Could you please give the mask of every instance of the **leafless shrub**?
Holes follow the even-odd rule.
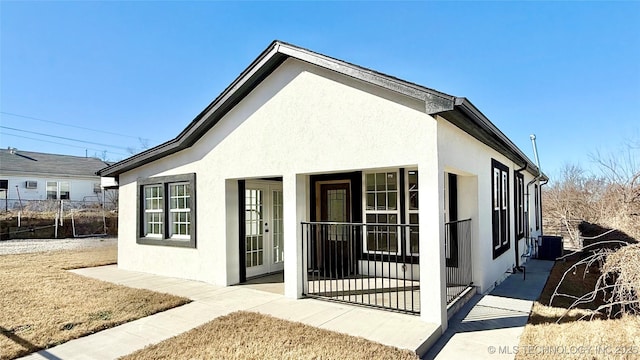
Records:
[[[573,309],[577,309],[580,305],[594,302],[598,296],[602,296],[604,303],[593,310],[589,310],[577,320],[582,320],[586,318],[592,319],[596,317],[616,318],[624,314],[640,314],[640,272],[640,244],[630,244],[623,240],[609,240],[592,243],[579,251],[563,256],[565,258],[586,252],[590,254],[577,262],[566,271],[555,289],[550,301],[551,306],[554,300],[561,297],[572,299],[573,303],[569,306],[565,312],[557,321],[558,324]],[[575,274],[578,268],[585,265],[583,277],[595,266],[600,269],[600,275],[593,290],[580,296],[571,295],[558,291],[568,274]]]
[[[613,281],[610,298],[606,300],[612,305],[609,309],[613,311],[613,305],[619,306],[619,309],[614,309],[616,313],[640,314],[640,244],[633,244],[622,248],[608,255],[602,269],[603,274],[609,274]]]

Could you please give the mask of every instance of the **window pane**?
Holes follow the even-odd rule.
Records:
[[[57,182],[48,182],[50,181],[46,182],[47,199],[53,199],[53,200],[57,199]]]
[[[412,210],[417,210],[419,209],[418,198],[418,192],[416,191],[410,191],[409,194],[409,209]]]
[[[385,229],[381,229],[378,239],[378,246],[377,250],[384,251],[388,250],[388,237],[386,231],[386,227]]]
[[[376,240],[375,233],[371,230],[370,229],[367,233],[367,248],[369,251],[373,251],[377,250]]]
[[[394,231],[390,232],[389,237],[389,246],[388,250],[392,252],[397,252],[398,249],[397,234],[394,229]]]
[[[386,177],[387,187],[388,190],[397,190],[397,177],[395,172],[393,173],[387,173]]]
[[[60,199],[63,200],[69,200],[71,197],[69,193],[69,183],[65,181],[61,181],[60,184]]]
[[[412,231],[410,235],[410,249],[411,253],[415,254],[419,253],[419,233],[416,229],[416,231]]]
[[[397,172],[377,172],[379,173],[366,174],[364,178],[366,182],[365,187],[365,217],[367,224],[386,224],[390,222],[395,224],[397,221],[399,205],[398,195],[399,183]],[[375,226],[370,225],[367,227],[366,244],[366,251],[385,251],[398,252],[398,239],[397,228],[394,226],[390,227],[385,225]]]
[[[409,216],[409,220],[410,224],[418,224],[418,214],[410,214]]]
[[[386,200],[386,195],[384,192],[380,192],[376,194],[377,201],[376,208],[378,210],[385,210],[387,209]]]
[[[418,171],[409,171],[408,174],[408,183],[409,189],[410,191],[419,189],[418,188]]]
[[[408,171],[408,204],[409,210],[419,210],[418,199],[418,170],[414,171]]]
[[[366,174],[366,180],[365,178],[366,184],[366,190],[369,191],[374,191],[375,189],[375,174]]]
[[[388,210],[396,210],[397,208],[397,192],[393,191],[395,192],[389,192],[388,195],[387,203],[388,205]]]
[[[172,237],[187,238],[190,236],[190,208],[186,205],[189,203],[190,193],[190,183],[174,183],[169,185],[169,193],[170,199],[169,204],[169,208],[172,214],[171,221]]]
[[[493,191],[493,197],[494,209],[499,209],[500,205],[499,197],[500,195],[499,186],[500,188],[500,172],[498,169],[494,169]]]
[[[377,173],[376,175],[375,173],[376,181],[376,190],[379,191],[385,191],[386,189],[386,178],[385,173]]]
[[[375,195],[372,193],[367,193],[366,196],[366,202],[367,200],[366,206],[367,210],[374,210],[375,208]]]
[[[69,182],[60,182],[60,191],[69,192],[70,187],[69,186]]]
[[[162,237],[163,231],[161,185],[149,185],[144,187],[144,192],[145,220],[146,218],[145,225],[144,236],[158,237]]]

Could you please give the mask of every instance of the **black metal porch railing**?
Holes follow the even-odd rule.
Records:
[[[417,253],[418,225],[342,223],[330,222],[302,222],[303,253],[306,257],[306,268],[304,274],[306,296],[380,308],[406,313],[419,314],[420,299],[419,282],[419,258]]]
[[[465,290],[468,286],[472,284],[471,236],[471,219],[466,219],[445,223],[445,251],[446,273],[447,297],[447,303],[451,302]]]

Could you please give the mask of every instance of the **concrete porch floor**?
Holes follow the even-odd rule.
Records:
[[[291,300],[281,295],[278,282],[258,281],[252,284],[224,287],[198,282],[118,269],[116,265],[71,270],[77,274],[131,287],[142,288],[192,298],[191,303],[137,320],[81,338],[29,355],[26,359],[112,359],[131,353],[148,345],[157,343],[203,324],[216,318],[238,310],[252,311],[321,328],[364,338],[387,345],[410,350],[422,355],[430,345],[434,343],[441,334],[438,325],[423,322],[416,316],[312,299]]]

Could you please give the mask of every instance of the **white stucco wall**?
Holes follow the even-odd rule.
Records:
[[[14,202],[18,202],[18,190],[21,200],[46,200],[47,196],[46,181],[53,181],[59,182],[64,181],[69,182],[70,194],[70,200],[75,201],[98,201],[97,195],[101,198],[101,194],[94,193],[94,184],[100,185],[100,177],[72,177],[41,175],[16,175],[0,174],[0,179],[8,180],[8,190],[7,197],[9,200],[9,208],[13,207]],[[26,181],[37,181],[37,189],[27,189],[25,185]],[[1,207],[4,208],[4,203]]]
[[[443,189],[445,172],[457,173],[460,199],[459,218],[472,218],[473,256],[473,280],[483,293],[505,277],[515,262],[513,194],[513,170],[520,167],[443,119],[435,120],[424,112],[424,104],[368,84],[295,60],[289,59],[220,120],[218,124],[190,148],[120,175],[119,266],[123,268],[203,281],[220,285],[229,285],[239,282],[238,211],[238,179],[282,177],[284,198],[285,294],[293,298],[301,293],[303,284],[290,278],[299,279],[304,260],[301,254],[300,221],[309,221],[309,175],[372,169],[410,167],[419,169],[421,294],[421,315],[425,320],[446,326],[444,255]],[[136,244],[137,178],[196,173],[197,201],[197,249]],[[491,220],[491,158],[508,166],[510,171],[510,249],[496,259],[492,259]],[[525,171],[525,184],[534,177]],[[519,252],[527,251],[522,240]],[[535,206],[531,196],[531,210]]]
[[[490,290],[507,276],[515,264],[515,200],[514,191],[515,181],[513,171],[522,168],[503,155],[477,140],[446,120],[438,117],[438,146],[439,162],[446,172],[458,174],[458,185],[459,219],[472,218],[472,255],[473,281],[482,293]],[[494,260],[492,249],[492,218],[491,207],[492,185],[491,160],[492,158],[507,166],[509,170],[509,224],[510,248]],[[535,177],[527,171],[523,171],[526,193],[526,184]],[[524,240],[519,240],[519,255],[526,253],[526,245]],[[530,212],[533,216],[534,207],[533,185],[531,186]],[[537,237],[539,233],[535,228],[535,223],[532,217],[531,230],[531,236]],[[520,256],[521,265],[528,259]]]
[[[421,252],[425,257],[420,274],[436,279],[440,276],[439,245],[438,191],[439,183],[436,149],[436,121],[418,109],[424,109],[424,104],[295,60],[287,60],[191,148],[120,175],[119,267],[199,280],[226,286],[238,282],[237,186],[232,179],[282,176],[283,180],[285,217],[285,279],[301,267],[301,260],[290,258],[291,249],[295,249],[299,242],[299,220],[311,220],[304,213],[305,199],[295,194],[305,194],[305,176],[310,174],[405,166],[417,167],[420,172],[420,224],[426,228],[434,229],[432,233],[421,232]],[[136,179],[193,172],[197,173],[197,249],[178,248],[136,244]],[[425,285],[421,290],[431,294],[440,290],[438,281],[433,281],[434,290]],[[293,284],[286,284],[288,294],[297,291]],[[440,306],[440,299],[432,301]]]

